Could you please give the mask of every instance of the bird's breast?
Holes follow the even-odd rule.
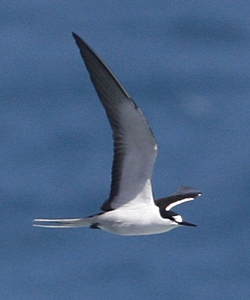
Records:
[[[159,213],[159,210],[156,206],[153,210],[121,209],[117,209],[103,214],[99,216],[97,220],[99,228],[109,232],[121,235],[147,235],[161,233],[165,232],[177,227],[179,225],[174,222],[168,219],[162,219]]]

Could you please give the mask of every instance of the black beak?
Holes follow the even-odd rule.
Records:
[[[183,225],[196,227],[198,226],[196,225],[195,224],[184,221],[183,222],[179,222],[178,224]]]

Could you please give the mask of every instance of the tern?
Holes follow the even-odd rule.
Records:
[[[145,117],[140,109],[131,98],[124,88],[111,71],[98,55],[89,47],[87,43],[74,33],[72,33],[96,91],[105,110],[113,132],[114,150],[114,154],[112,170],[112,179],[109,197],[104,203],[101,208],[102,212],[85,218],[69,219],[34,219],[34,226],[40,227],[57,228],[82,227],[87,227],[104,230],[111,233],[128,236],[133,235],[147,235],[163,233],[175,228],[185,226],[195,226],[197,225],[184,221],[181,215],[171,211],[173,207],[182,203],[192,200],[201,195],[201,191],[185,186],[180,186],[176,193],[164,198],[154,199],[152,189],[151,178],[157,154],[157,143]]]

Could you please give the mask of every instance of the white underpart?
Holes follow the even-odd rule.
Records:
[[[144,235],[162,233],[170,230],[179,226],[178,222],[182,222],[182,218],[178,215],[173,217],[175,219],[162,218],[159,212],[159,207],[155,205],[153,197],[151,182],[151,178],[155,161],[157,154],[157,144],[150,128],[142,112],[133,101],[119,82],[105,64],[89,47],[84,41],[80,39],[77,35],[73,34],[99,97],[106,111],[110,124],[112,128],[115,148],[114,155],[113,173],[110,196],[102,207],[104,213],[81,219],[35,219],[34,226],[54,228],[85,227],[100,228],[107,231],[121,235]],[[173,207],[189,200],[194,200],[194,198],[187,198],[170,204],[165,210],[169,210]]]
[[[90,227],[92,224],[99,228],[114,234],[129,236],[136,235],[146,235],[163,233],[178,227],[179,225],[174,221],[169,219],[165,219],[160,216],[159,212],[159,208],[157,206],[137,205],[139,206],[127,205],[101,214],[86,218],[80,219],[39,219],[33,220],[38,223],[33,225],[37,227],[56,228]],[[178,221],[181,219],[177,217]]]
[[[115,234],[122,235],[146,235],[163,233],[180,226],[172,220],[162,218],[159,213],[159,208],[155,206],[151,207],[142,206],[140,207],[127,207],[121,207],[112,211],[103,214],[96,217],[95,221],[98,223],[98,227],[104,230]]]

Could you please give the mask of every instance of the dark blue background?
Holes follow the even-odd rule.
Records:
[[[244,1],[74,1],[2,1],[0,13],[1,42],[0,105],[0,148],[1,278],[0,299],[52,299],[115,299],[195,299],[250,299],[249,239],[250,143],[250,1]],[[198,224],[197,228],[182,228],[160,235],[136,237],[115,236],[99,230],[79,229],[53,230],[31,227],[33,218],[83,217],[97,212],[109,193],[112,147],[111,132],[106,118],[71,35],[71,30],[83,37],[107,63],[146,115],[159,144],[159,154],[153,178],[155,197],[162,197],[175,191],[180,184],[192,186],[202,191],[204,195],[195,201],[175,208],[188,221]]]

